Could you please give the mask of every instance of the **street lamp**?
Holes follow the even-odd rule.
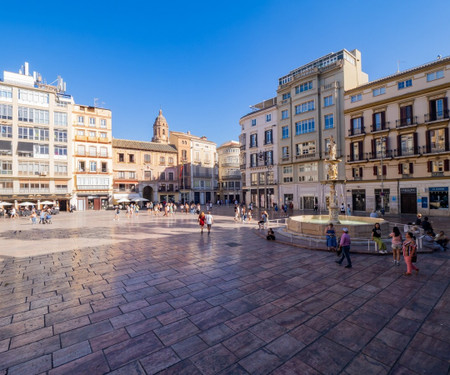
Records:
[[[381,198],[381,212],[383,216],[385,212],[384,190],[384,183],[383,164],[383,158],[385,150],[385,145],[386,137],[381,137],[380,139],[381,159],[380,157],[381,173],[381,194],[380,192]]]

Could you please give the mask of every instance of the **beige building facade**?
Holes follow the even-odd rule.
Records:
[[[278,186],[279,178],[278,162],[279,158],[278,145],[278,133],[279,129],[278,122],[277,98],[275,97],[252,106],[253,111],[241,118],[239,122],[241,129],[239,140],[241,152],[240,153],[240,165],[242,185],[242,197],[241,201],[246,204],[252,203],[254,206],[262,208],[269,208],[280,201]]]
[[[235,141],[227,141],[219,147],[217,147],[218,165],[219,174],[217,198],[223,201],[224,203],[237,201],[240,202],[241,198],[241,182],[240,159],[240,143]]]
[[[70,204],[72,188],[72,167],[70,162],[72,155],[72,135],[71,124],[73,100],[71,96],[65,93],[65,84],[59,76],[55,86],[44,84],[40,75],[36,72],[30,74],[28,62],[21,69],[18,73],[4,71],[3,78],[0,82],[0,200],[18,207],[19,203],[28,202],[34,203],[39,209],[42,205],[42,201],[50,201],[62,210],[67,210]]]
[[[417,213],[448,216],[450,212],[448,206],[448,197],[450,185],[450,170],[449,119],[448,98],[450,94],[450,58],[443,58],[354,88],[345,92],[346,158],[346,199],[356,212],[370,212],[374,210],[384,210],[391,213]]]
[[[361,54],[359,50],[348,51],[344,49],[336,53],[331,53],[296,69],[279,79],[277,94],[278,129],[279,185],[280,204],[285,203],[292,203],[295,209],[313,209],[316,203],[322,211],[326,208],[326,199],[328,192],[328,186],[322,183],[328,179],[326,165],[324,161],[328,154],[328,145],[332,136],[336,143],[338,157],[342,157],[344,153],[345,130],[344,121],[344,91],[368,82],[368,76],[361,69]],[[345,167],[343,162],[338,169],[338,179],[345,180]],[[340,202],[344,200],[344,192],[342,184],[338,188]]]
[[[107,109],[80,105],[74,105],[72,113],[73,123],[73,158],[74,184],[72,203],[79,211],[88,210],[86,209],[95,210],[105,209],[112,205],[113,183],[113,164],[112,141],[112,118],[111,111]]]

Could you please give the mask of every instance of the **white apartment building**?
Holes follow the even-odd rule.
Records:
[[[251,201],[256,207],[268,208],[273,207],[273,203],[280,203],[278,184],[278,169],[277,171],[279,153],[278,150],[278,122],[277,99],[276,97],[252,106],[253,111],[242,117],[239,122],[241,127],[240,141],[241,153],[241,161],[242,201],[248,205]]]
[[[74,174],[74,189],[71,203],[80,211],[88,209],[95,210],[105,209],[112,204],[113,184],[112,119],[111,111],[107,109],[80,105],[73,105],[73,130],[74,136],[73,140],[74,146],[73,168]]]
[[[368,77],[361,69],[361,54],[359,50],[348,51],[344,49],[336,53],[331,53],[298,68],[279,78],[277,93],[278,127],[278,154],[280,162],[280,172],[279,185],[280,203],[293,203],[295,209],[313,209],[316,202],[320,209],[326,209],[328,191],[329,187],[324,183],[328,178],[326,166],[324,161],[328,154],[328,145],[332,136],[335,140],[339,157],[343,158],[345,150],[344,143],[345,139],[344,112],[344,91],[349,90],[368,81]],[[345,166],[344,160],[338,167],[338,178],[343,181],[345,177]],[[343,202],[345,198],[343,183],[337,187],[339,194],[339,201]]]
[[[240,160],[240,143],[233,140],[226,142],[217,148],[219,173],[218,192],[218,198],[226,202],[241,201],[241,183]]]
[[[65,84],[59,76],[56,86],[45,84],[37,71],[30,75],[28,62],[18,73],[3,71],[3,78],[0,82],[0,200],[17,206],[22,202],[32,202],[39,208],[42,201],[51,201],[63,210],[68,209],[72,188],[72,167],[70,161],[72,154],[71,139],[72,141],[71,118],[73,100],[70,95],[65,94]]]

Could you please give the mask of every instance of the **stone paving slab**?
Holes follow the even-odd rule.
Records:
[[[212,233],[201,235],[194,216],[181,214],[170,217],[148,215],[144,212],[137,218],[114,222],[112,212],[80,212],[55,216],[54,224],[35,228],[25,219],[1,221],[0,226],[0,335],[0,374],[346,374],[447,374],[450,370],[450,262],[448,253],[422,254],[419,259],[419,275],[403,276],[405,265],[394,266],[390,257],[373,257],[362,254],[352,254],[353,269],[346,269],[335,264],[336,255],[266,241],[255,234],[255,224],[245,225],[234,223],[231,216],[216,213]]]

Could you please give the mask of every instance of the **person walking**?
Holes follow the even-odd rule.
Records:
[[[336,235],[334,227],[335,226],[331,223],[329,223],[325,230],[326,239],[327,247],[328,251],[335,251],[337,246]]]
[[[345,268],[352,268],[352,265],[350,255],[350,249],[351,241],[350,236],[348,233],[348,228],[343,228],[343,233],[340,239],[340,243],[339,245],[342,251],[342,255],[340,259],[336,261],[334,261],[340,265],[341,265],[345,257],[347,261],[347,266],[346,264]]]
[[[120,210],[118,205],[115,209],[115,212],[114,221],[119,221],[119,218]]]
[[[198,218],[198,222],[201,229],[201,234],[203,234],[203,232],[205,221],[205,215],[203,211],[199,214]]]
[[[351,216],[352,213],[351,208],[349,203],[347,206],[347,216]]]
[[[403,255],[407,267],[407,271],[403,274],[406,276],[411,276],[411,272],[413,269],[416,271],[416,275],[419,271],[419,267],[418,269],[413,263],[413,258],[416,258],[417,246],[415,240],[415,238],[411,231],[406,233],[406,238],[402,245]]]
[[[398,227],[394,227],[392,233],[390,233],[389,237],[391,237],[391,244],[393,255],[393,264],[399,266],[400,264],[400,250],[402,249],[402,245],[403,241],[402,236]]]
[[[211,227],[214,221],[212,214],[211,216],[211,211],[208,211],[205,217],[205,221],[207,226],[208,234],[209,236],[211,229]]]
[[[372,235],[371,239],[376,243],[378,250],[380,253],[385,254],[387,253],[386,246],[381,237],[382,233],[381,232],[381,228],[379,223],[375,223],[374,227],[372,230]]]

